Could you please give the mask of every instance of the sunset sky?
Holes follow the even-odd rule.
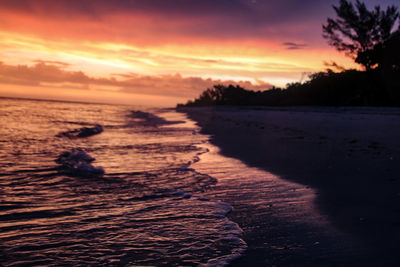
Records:
[[[216,83],[237,83],[249,89],[264,90],[274,85],[283,86],[289,82],[301,81],[304,74],[324,69],[324,61],[334,61],[347,67],[354,67],[352,61],[328,46],[322,35],[322,25],[328,17],[336,17],[331,5],[339,1],[305,0],[301,1],[287,0],[111,0],[0,0],[0,95],[8,96],[154,105],[173,105],[197,96],[200,92]],[[398,5],[399,0],[366,0],[369,7],[379,4],[384,7],[390,4]]]

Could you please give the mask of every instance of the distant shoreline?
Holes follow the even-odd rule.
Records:
[[[319,192],[316,204],[322,213],[327,215],[330,221],[338,228],[358,240],[364,245],[365,262],[372,266],[379,264],[389,266],[395,265],[400,259],[397,251],[400,240],[400,154],[400,108],[348,107],[337,108],[325,107],[279,107],[275,108],[239,107],[204,107],[202,108],[179,108],[178,111],[184,112],[202,128],[202,132],[213,136],[211,142],[219,147],[222,154],[239,159],[251,166],[261,168],[290,181],[310,186]],[[244,239],[249,245],[250,254],[255,245],[249,239],[257,233],[245,233]],[[256,263],[248,258],[239,263]],[[354,262],[349,258],[349,264],[358,264]]]
[[[50,99],[42,98],[18,97],[0,96],[0,99],[6,99],[19,100],[38,101],[58,102],[63,103],[77,103],[82,104],[101,105],[124,105],[122,104],[117,104],[97,102],[92,102],[78,101],[68,100]]]

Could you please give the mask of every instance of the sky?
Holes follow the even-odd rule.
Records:
[[[173,106],[178,102],[182,103],[199,95],[205,89],[217,83],[224,84],[234,83],[253,90],[265,90],[275,86],[285,87],[286,83],[303,81],[307,74],[325,69],[324,62],[334,61],[346,67],[356,67],[351,60],[328,45],[322,37],[322,25],[328,17],[336,17],[331,4],[337,4],[338,0],[186,0],[27,0],[0,0],[0,96],[25,97],[132,104]],[[368,7],[376,6],[399,5],[400,0],[366,0]]]

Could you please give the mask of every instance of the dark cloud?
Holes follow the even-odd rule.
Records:
[[[0,0],[0,9],[7,9],[16,12],[21,12],[42,18],[65,19],[69,20],[83,17],[90,20],[100,21],[107,24],[107,16],[111,14],[122,14],[134,16],[142,15],[147,16],[156,21],[162,19],[165,23],[159,23],[158,27],[165,31],[177,31],[189,36],[208,36],[225,38],[230,37],[242,38],[247,36],[270,37],[280,25],[289,24],[294,21],[303,23],[313,21],[320,21],[319,16],[321,8],[331,7],[325,1],[313,0],[296,1],[292,0],[260,0],[256,1],[248,0],[133,0],[82,0],[78,1],[62,0],[22,0],[14,1]],[[136,25],[130,26],[133,32]],[[172,29],[166,29],[170,23]],[[179,23],[171,23],[177,21]]]
[[[307,44],[301,43],[289,42],[285,42],[281,44],[287,49],[290,50],[294,50],[303,49],[307,47]]]
[[[216,1],[198,0],[167,0],[141,0],[137,1],[121,0],[82,0],[78,1],[62,0],[43,0],[39,1],[33,0],[28,0],[6,1],[0,1],[0,5],[10,9],[33,13],[45,13],[49,16],[63,14],[84,14],[97,15],[101,13],[123,12],[140,13],[167,14],[171,16],[181,15],[183,16],[204,15],[217,14],[221,15],[228,14],[239,14],[246,11],[246,1],[236,0],[220,0]]]
[[[309,47],[327,45],[322,36],[321,26],[327,18],[335,16],[332,5],[337,4],[339,0],[305,0],[301,1],[293,0],[146,0],[81,0],[77,1],[65,0],[0,0],[0,16],[3,29],[16,32],[24,32],[57,38],[99,41],[118,41],[138,45],[178,43],[209,41],[235,41],[244,42],[248,41],[280,43],[284,40],[305,40]],[[375,5],[385,6],[392,4],[398,5],[398,0],[364,0],[370,8]],[[14,16],[7,18],[10,14],[18,14],[29,18],[29,26],[23,19],[19,26]],[[300,49],[300,46],[288,46],[287,49]]]
[[[284,23],[288,21],[299,21],[300,18],[308,20],[311,18],[321,17],[326,17],[328,13],[332,14],[332,4],[337,4],[339,0],[329,0],[325,1],[315,0],[305,0],[301,1],[293,0],[196,0],[86,0],[73,1],[69,0],[20,0],[16,1],[4,0],[0,0],[0,8],[47,16],[63,16],[70,17],[74,15],[85,15],[95,17],[100,17],[105,14],[114,13],[148,14],[156,16],[168,17],[172,19],[179,17],[199,18],[220,17],[225,19],[234,20],[238,18],[243,22],[266,25],[269,23]],[[381,4],[398,4],[398,0],[365,0],[370,6]]]
[[[225,80],[205,79],[197,77],[183,77],[179,74],[171,75],[152,76],[148,75],[140,75],[132,73],[119,74],[115,74],[110,78],[97,78],[91,77],[80,71],[74,71],[64,70],[62,66],[46,64],[44,60],[32,66],[24,65],[10,65],[0,62],[0,84],[24,85],[46,87],[77,89],[86,89],[119,91],[127,93],[153,95],[159,95],[191,98],[196,96],[205,89],[215,84],[237,84],[249,89],[258,90],[265,90],[271,87],[271,84],[259,82],[257,86],[248,81],[243,81],[237,82],[229,80]]]
[[[62,0],[20,0],[16,1],[0,0],[0,7],[11,9],[15,11],[19,11],[31,13],[36,13],[48,16],[57,16],[61,15],[70,16],[71,14],[97,16],[108,13],[121,12],[136,14],[140,13],[160,15],[164,15],[172,18],[177,16],[182,17],[204,17],[217,16],[226,18],[228,17],[232,18],[239,17],[257,22],[278,21],[290,20],[294,17],[300,16],[305,13],[312,16],[314,11],[328,5],[333,1],[307,0],[300,1],[292,0],[260,0],[256,1],[248,0],[162,0],[82,0],[78,1]]]

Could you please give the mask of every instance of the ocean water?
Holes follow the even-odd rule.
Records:
[[[171,109],[164,109],[109,105],[10,99],[0,98],[0,265],[8,266],[23,265],[106,265],[209,266],[225,265],[245,251],[246,244],[241,238],[242,232],[238,225],[227,218],[232,206],[207,196],[206,191],[218,182],[214,177],[191,168],[207,150],[204,146],[209,137],[199,133],[199,129],[183,115]]]

